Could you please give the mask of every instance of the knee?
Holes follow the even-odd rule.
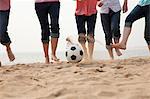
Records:
[[[80,44],[81,42],[82,44],[86,43],[86,39],[85,34],[79,34],[78,40]]]
[[[95,39],[93,34],[89,34],[87,37],[88,42],[91,43],[95,43]]]

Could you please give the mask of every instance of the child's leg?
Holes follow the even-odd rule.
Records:
[[[2,43],[5,47],[6,45],[6,49],[8,57],[10,61],[13,61],[15,58],[14,54],[12,52],[10,45],[11,41],[9,36],[7,32],[7,28],[9,21],[9,12],[11,11],[7,10],[9,11],[0,11],[0,21],[1,19],[0,24],[0,39],[1,45]]]
[[[125,50],[126,48],[127,43],[129,35],[130,35],[132,27],[133,22],[143,17],[144,17],[144,12],[143,14],[142,7],[140,6],[136,6],[131,12],[126,19],[125,24],[124,30],[123,33],[123,37],[120,43],[113,45],[113,47]]]
[[[51,22],[51,32],[52,30],[51,35],[51,48],[52,52],[51,59],[54,61],[59,61],[59,60],[56,56],[56,52],[58,43],[59,33],[60,35],[59,30],[59,18],[60,4],[59,2],[57,2],[50,4],[51,8],[50,6],[49,11]]]
[[[94,44],[95,40],[93,35],[88,35],[87,40],[88,38],[88,58],[91,62],[93,59]]]
[[[49,43],[43,43],[43,47],[45,58],[45,63],[48,64],[50,63],[49,56]]]
[[[120,35],[121,37],[120,30],[120,11],[116,12],[112,12],[111,23],[111,32],[113,35],[115,45],[117,43],[119,43]],[[118,56],[121,56],[122,54],[118,48],[115,48],[115,50]]]
[[[83,48],[84,56],[83,60],[87,60],[88,58],[88,56],[86,44],[86,37],[84,33],[80,33],[78,39],[78,40],[82,47]]]
[[[9,43],[4,46],[6,46],[6,50],[8,57],[10,61],[14,61],[15,59],[15,57],[12,51]]]
[[[118,56],[121,56],[122,55],[121,51],[117,48],[115,48],[115,50]],[[119,43],[119,39],[115,38],[114,37],[114,42],[115,44]]]
[[[45,62],[46,64],[50,63],[49,58],[49,38],[50,34],[49,27],[48,17],[48,13],[47,9],[44,9],[47,7],[44,7],[48,5],[43,5],[39,3],[36,3],[35,6],[36,13],[38,17],[41,27],[42,32],[41,35],[42,36],[41,39],[43,45],[43,49],[45,57]]]
[[[58,38],[51,38],[51,51],[52,49],[51,59],[55,61],[59,61],[59,60],[56,56],[56,51],[58,42]]]
[[[87,22],[87,26],[88,30],[87,28],[88,35],[87,37],[88,43],[88,48],[89,60],[93,60],[93,53],[95,40],[94,37],[95,27],[97,16],[97,14],[92,14],[94,15],[88,16]]]
[[[147,41],[149,52],[150,50],[150,5],[148,5],[144,7],[143,8],[145,15],[145,34],[144,32],[146,43]]]
[[[101,20],[103,28],[105,35],[106,44],[106,48],[108,51],[110,58],[113,59],[114,58],[112,46],[111,48],[112,41],[112,37],[111,28],[111,19],[109,14],[101,14]]]
[[[85,24],[86,20],[86,16],[82,15],[76,15],[76,21],[78,32],[78,36],[79,34],[78,40],[82,47],[84,52],[84,55],[83,62],[87,60],[88,54],[87,55],[86,41],[86,35],[85,37],[86,33]]]

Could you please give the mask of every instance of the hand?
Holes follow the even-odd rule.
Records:
[[[128,6],[126,1],[123,6],[123,13],[126,13],[128,10]]]
[[[102,1],[101,3],[100,1],[98,4],[99,7],[102,7],[103,5]]]

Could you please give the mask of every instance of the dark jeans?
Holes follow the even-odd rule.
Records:
[[[110,9],[109,13],[107,14],[101,14],[101,20],[103,28],[105,35],[106,45],[110,45],[112,42],[112,38],[117,39],[115,40],[119,40],[121,35],[120,32],[120,11],[118,12],[114,12]]]
[[[132,24],[137,20],[144,17],[145,19],[145,32],[144,37],[148,45],[150,45],[150,5],[142,6],[137,5],[131,12],[127,17],[125,21],[125,27],[132,27]]]
[[[4,45],[12,43],[11,42],[11,41],[7,31],[7,28],[9,20],[9,16],[10,10],[6,10],[8,11],[0,11],[0,43]]]
[[[49,43],[49,36],[51,36],[53,38],[59,38],[59,16],[60,6],[60,2],[46,2],[42,3],[35,3],[35,7],[36,13],[38,17],[41,27],[42,32],[41,35],[42,33],[42,37],[41,39],[43,43]],[[50,22],[49,22],[48,17],[49,14],[50,16]],[[50,24],[51,27],[49,27],[49,24]],[[51,28],[51,32],[50,30]]]
[[[90,16],[80,15],[76,15],[76,21],[78,32],[78,34],[84,33],[85,35],[87,33],[87,35],[93,35],[94,37],[95,27],[97,16],[97,14],[94,14]],[[86,30],[86,26],[85,28],[86,24],[87,22],[87,31]]]

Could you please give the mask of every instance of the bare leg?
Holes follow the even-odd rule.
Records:
[[[1,60],[0,63],[0,68],[2,65],[1,64]]]
[[[119,57],[120,56],[122,55],[121,51],[117,48],[115,48],[116,53]],[[114,42],[115,44],[119,43],[119,39],[114,38]]]
[[[8,57],[10,61],[14,61],[15,59],[15,57],[11,49],[10,44],[6,44],[5,47],[6,45],[6,49]]]
[[[89,61],[92,61],[93,60],[93,56],[94,44],[95,40],[93,34],[94,33],[90,33],[93,35],[89,35],[87,36],[88,42],[88,52],[89,58],[88,56]]]
[[[92,61],[93,59],[93,53],[94,47],[94,43],[88,43],[88,52],[89,56],[88,57],[89,61]]]
[[[131,28],[129,27],[125,27],[124,29],[122,41],[120,43],[116,44],[113,45],[114,48],[122,49],[125,50],[126,48],[127,43],[128,39],[129,36],[131,32]]]
[[[59,60],[56,56],[56,51],[58,42],[58,38],[51,38],[51,51],[52,49],[51,59],[54,61],[59,61]]]
[[[88,59],[88,55],[86,45],[85,43],[80,43],[83,49],[84,54],[83,61],[86,61]]]
[[[50,63],[49,58],[49,43],[43,43],[43,48],[45,56],[45,63],[48,64]]]
[[[148,48],[150,52],[150,45],[148,45]]]

